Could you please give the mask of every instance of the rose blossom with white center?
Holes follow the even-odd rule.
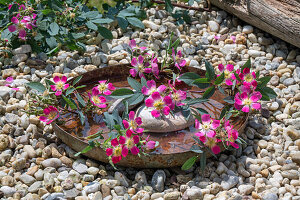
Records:
[[[143,132],[144,130],[145,129],[141,128],[138,127],[142,125],[142,121],[140,117],[134,118],[135,117],[135,113],[134,111],[130,111],[129,114],[129,120],[127,121],[128,120],[123,120],[123,124],[125,129],[128,129],[134,132],[135,133],[139,133],[139,134]]]
[[[100,108],[106,108],[107,106],[106,102],[106,98],[104,96],[100,96],[100,95],[99,91],[95,88],[92,89],[92,94],[88,93],[89,98],[92,104]]]
[[[172,100],[170,96],[168,96],[162,97],[160,93],[158,92],[153,92],[152,95],[145,100],[145,105],[154,109],[154,110],[151,111],[152,116],[156,118],[160,117],[161,115],[161,113],[165,115],[169,115],[170,111],[170,107],[168,107],[172,104]]]
[[[236,94],[234,98],[235,103],[234,104],[235,108],[244,112],[249,112],[251,108],[252,109],[258,110],[261,108],[261,104],[257,101],[260,100],[262,96],[260,92],[254,92],[251,94],[246,93],[248,92],[242,92],[241,94],[239,93]]]
[[[69,84],[66,84],[67,80],[67,77],[66,76],[62,76],[61,79],[59,76],[55,76],[53,79],[53,80],[55,84],[56,85],[52,85],[50,86],[53,91],[56,91],[55,94],[57,96],[61,95],[63,90],[66,90],[69,86]]]
[[[44,122],[46,122],[46,124],[49,124],[59,117],[59,113],[57,109],[58,108],[52,107],[54,106],[50,106],[48,107],[43,110],[44,114],[44,116],[40,116],[39,119]]]
[[[144,63],[144,57],[140,55],[139,57],[138,55],[138,59],[134,58],[132,59],[131,64],[134,68],[132,69],[130,69],[130,73],[133,77],[137,77],[136,76],[138,73],[140,78],[145,77],[143,73],[149,73],[153,70],[150,68],[149,69],[150,64],[148,63]]]
[[[107,83],[106,84],[107,80],[101,80],[100,82],[99,80],[99,85],[95,87],[99,92],[99,94],[110,95],[112,92],[113,90],[114,92],[115,88],[112,83]]]

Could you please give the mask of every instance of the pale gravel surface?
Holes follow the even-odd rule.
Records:
[[[154,199],[252,199],[275,200],[279,199],[292,200],[300,199],[300,181],[299,177],[300,149],[300,50],[255,28],[244,23],[223,11],[215,11],[208,13],[190,12],[193,19],[192,25],[175,26],[172,19],[161,10],[149,9],[148,13],[149,19],[144,21],[146,30],[129,30],[125,33],[119,28],[112,31],[115,39],[109,41],[92,34],[86,36],[88,47],[85,53],[60,51],[58,56],[49,58],[44,54],[34,55],[27,45],[17,50],[13,60],[0,58],[1,66],[17,64],[17,68],[2,70],[2,77],[14,76],[18,79],[13,84],[20,87],[20,91],[16,92],[4,87],[4,81],[0,79],[0,128],[0,157],[1,199],[45,199],[50,200],[72,198],[77,200],[94,199],[141,199],[145,200]],[[216,66],[221,63],[225,64],[229,62],[240,65],[250,57],[255,68],[260,71],[261,76],[272,75],[270,85],[278,94],[278,98],[263,104],[262,112],[252,116],[242,137],[249,143],[234,152],[225,152],[219,155],[218,159],[209,159],[203,178],[199,166],[194,166],[191,170],[183,172],[178,168],[157,170],[153,169],[139,170],[119,167],[119,171],[114,171],[110,165],[93,161],[84,157],[78,158],[74,156],[75,152],[57,139],[51,126],[46,126],[33,116],[28,117],[20,110],[25,107],[29,94],[23,84],[29,81],[44,81],[44,78],[50,78],[56,73],[63,73],[70,78],[91,70],[115,64],[129,62],[129,55],[126,50],[129,39],[136,39],[137,43],[150,44],[150,47],[164,55],[163,44],[167,43],[168,34],[173,31],[181,40],[182,48],[189,60],[189,66],[204,67],[199,64],[204,56]],[[228,34],[218,44],[213,38],[218,33],[222,35]],[[231,44],[230,35],[236,35],[238,44]],[[37,61],[28,57],[36,57],[41,61],[36,65]]]

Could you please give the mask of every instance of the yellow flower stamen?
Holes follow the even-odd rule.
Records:
[[[162,110],[164,107],[164,102],[161,100],[159,100],[155,102],[153,106],[158,110]]]
[[[101,92],[105,91],[107,89],[107,85],[105,83],[101,83],[98,87],[98,90]]]
[[[132,129],[136,129],[137,128],[137,124],[134,120],[130,120],[129,122],[130,126]]]
[[[62,90],[64,85],[64,83],[60,81],[60,83],[59,81],[56,85],[56,87],[58,90]]]
[[[134,143],[132,139],[127,139],[126,144],[126,145],[130,150],[134,145]]]
[[[100,103],[100,99],[96,96],[94,96],[93,95],[92,100],[95,104],[99,104]]]
[[[243,104],[246,105],[251,105],[252,103],[253,102],[249,99],[245,99],[244,101],[243,99]]]
[[[247,74],[245,77],[245,81],[248,82],[252,82],[253,80],[253,76],[251,74]]]
[[[115,148],[113,153],[115,157],[116,156],[121,156],[122,154],[122,148],[120,146]]]

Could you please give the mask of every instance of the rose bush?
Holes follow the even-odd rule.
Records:
[[[48,0],[34,1],[19,0],[14,2],[5,0],[0,2],[0,15],[1,39],[4,45],[14,48],[18,47],[24,43],[30,44],[35,52],[46,52],[49,54],[58,52],[60,48],[66,47],[70,50],[79,50],[85,48],[84,39],[86,35],[92,32],[98,33],[103,37],[109,39],[113,39],[112,33],[108,28],[111,23],[115,21],[118,22],[120,27],[125,29],[130,25],[140,28],[145,28],[141,20],[145,17],[144,11],[133,5],[127,4],[118,4],[114,7],[106,6],[105,12],[101,13],[95,8],[86,6],[82,1],[71,0],[67,1]]]

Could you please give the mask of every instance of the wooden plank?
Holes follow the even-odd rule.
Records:
[[[257,27],[277,37],[300,48],[300,0],[210,0],[212,4],[226,11],[231,13],[241,19],[252,25]]]

